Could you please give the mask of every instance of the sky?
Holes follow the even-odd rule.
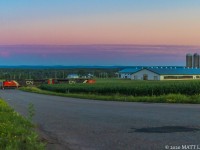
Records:
[[[185,65],[185,54],[189,52],[200,52],[200,0],[83,0],[8,0],[0,0],[0,64],[5,65],[149,65],[147,64],[156,65],[160,64],[165,65]]]

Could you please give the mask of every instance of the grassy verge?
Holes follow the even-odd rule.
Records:
[[[59,96],[71,97],[76,98],[89,99],[98,100],[111,101],[115,101],[134,102],[145,102],[164,103],[187,103],[196,104],[200,104],[200,95],[191,95],[191,96],[180,94],[170,94],[158,96],[126,96],[117,94],[111,95],[105,95],[89,94],[71,93],[61,93],[48,91],[39,89],[40,88],[32,87],[21,87],[20,90],[42,94],[52,95]]]
[[[24,118],[7,105],[4,101],[0,99],[0,149],[5,150],[41,150],[45,149],[45,145],[39,141],[39,140],[38,136],[34,130],[34,126],[31,123],[31,122]]]

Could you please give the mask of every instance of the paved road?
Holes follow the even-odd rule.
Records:
[[[33,103],[36,110],[36,114],[34,120],[39,126],[42,132],[43,132],[51,139],[52,145],[47,148],[50,149],[66,149],[68,148],[74,150],[137,150],[142,149],[146,150],[150,149],[155,150],[159,149],[164,150],[166,145],[172,146],[193,145],[195,144],[200,146],[200,105],[167,104],[134,103],[112,102],[85,100],[52,96],[42,95],[32,93],[28,93],[16,90],[0,90],[0,96],[4,99],[17,111],[26,116],[29,103]],[[56,143],[58,147],[54,147]]]

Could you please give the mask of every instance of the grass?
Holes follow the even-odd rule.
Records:
[[[97,79],[95,84],[66,84],[46,85],[42,85],[38,88],[34,87],[25,87],[21,88],[21,90],[43,94],[62,96],[78,98],[87,99],[99,100],[112,101],[116,101],[139,102],[145,102],[168,103],[187,103],[200,104],[200,80],[172,81],[137,81],[117,79]]]
[[[13,110],[13,109],[9,107],[7,103],[0,99],[0,149],[5,150],[43,150],[45,149],[45,145],[39,141],[39,138],[36,132],[35,132],[33,124],[28,120],[24,118]]]
[[[41,89],[54,92],[63,93],[69,93],[73,94],[73,93],[101,95],[114,95],[116,94],[128,96],[158,96],[162,95],[175,94],[192,95],[196,95],[200,94],[200,80],[190,81],[137,81],[113,79],[108,80],[104,79],[105,80],[97,80],[97,84],[66,84],[46,85],[44,84],[40,86]]]
[[[156,96],[129,96],[117,94],[109,95],[101,95],[93,94],[75,93],[61,93],[43,90],[40,89],[36,87],[23,87],[19,89],[27,92],[31,92],[35,93],[51,95],[58,96],[71,97],[76,98],[89,99],[98,100],[111,101],[115,101],[134,102],[145,102],[164,103],[187,103],[196,104],[200,104],[200,95],[191,95],[175,94],[171,94]]]

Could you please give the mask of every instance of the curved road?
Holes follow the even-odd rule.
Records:
[[[144,150],[159,150],[170,149],[170,146],[176,146],[195,145],[200,147],[200,105],[180,104],[155,104],[145,103],[111,102],[87,100],[61,97],[35,94],[33,93],[29,93],[16,90],[0,90],[0,97],[7,101],[14,109],[23,115],[27,117],[28,105],[33,102],[37,114],[34,117],[34,122],[39,126],[42,136],[46,137],[49,143],[47,149],[60,149],[83,150]]]

